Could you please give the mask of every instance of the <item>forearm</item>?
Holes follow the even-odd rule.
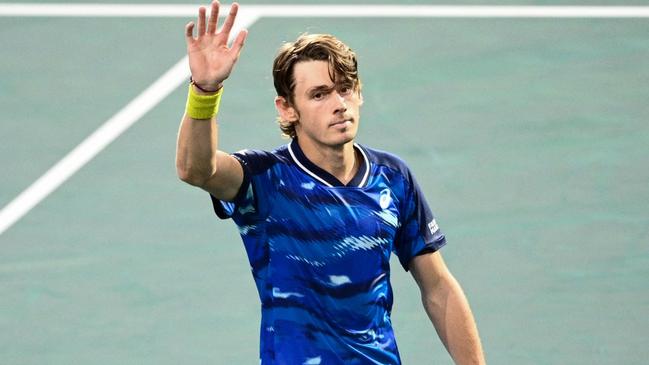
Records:
[[[194,120],[185,113],[180,125],[177,142],[176,159],[176,166],[178,175],[182,180],[191,184],[199,186],[217,171],[217,157],[218,126],[214,117],[209,120]]]
[[[456,364],[460,365],[469,364],[485,364],[484,356],[475,321],[466,298],[460,286],[453,276],[449,273],[446,277],[441,278],[434,289],[422,294],[422,300],[426,311],[443,343]]]

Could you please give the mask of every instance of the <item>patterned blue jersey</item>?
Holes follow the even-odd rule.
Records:
[[[406,165],[396,156],[355,144],[357,156],[362,156],[357,175],[345,186],[334,177],[309,161],[299,147],[297,140],[272,152],[246,150],[234,154],[244,168],[244,181],[234,201],[226,202],[212,198],[217,215],[221,218],[232,218],[238,227],[245,246],[261,303],[260,356],[262,365],[281,364],[401,364],[390,319],[393,297],[389,279],[390,273],[389,260],[391,252],[395,252],[405,270],[414,256],[435,251],[445,244],[445,240],[416,182]]]

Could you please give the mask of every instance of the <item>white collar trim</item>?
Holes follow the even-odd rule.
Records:
[[[329,187],[333,187],[334,186],[310,170],[300,162],[293,151],[291,144],[293,143],[288,143],[287,145],[289,153],[296,164],[305,172],[312,177]],[[365,171],[363,177],[361,181],[357,187],[363,187],[366,183],[368,179],[370,171],[370,163],[368,158],[365,152],[361,146],[354,142],[354,147],[358,149],[363,157],[365,162]]]

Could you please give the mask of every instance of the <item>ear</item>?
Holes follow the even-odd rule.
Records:
[[[361,91],[359,91],[359,97],[360,101],[359,106],[362,106],[364,102],[363,95]]]
[[[281,120],[289,122],[297,121],[299,119],[296,111],[285,98],[281,96],[277,96],[274,101],[275,101],[275,106],[277,110]]]

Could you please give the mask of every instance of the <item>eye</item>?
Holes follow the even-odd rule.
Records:
[[[353,90],[353,88],[349,85],[342,85],[339,90],[339,93],[342,95],[346,96],[351,94]]]
[[[323,99],[325,94],[322,92],[317,92],[313,94],[312,93],[312,98],[316,100],[321,100]]]

